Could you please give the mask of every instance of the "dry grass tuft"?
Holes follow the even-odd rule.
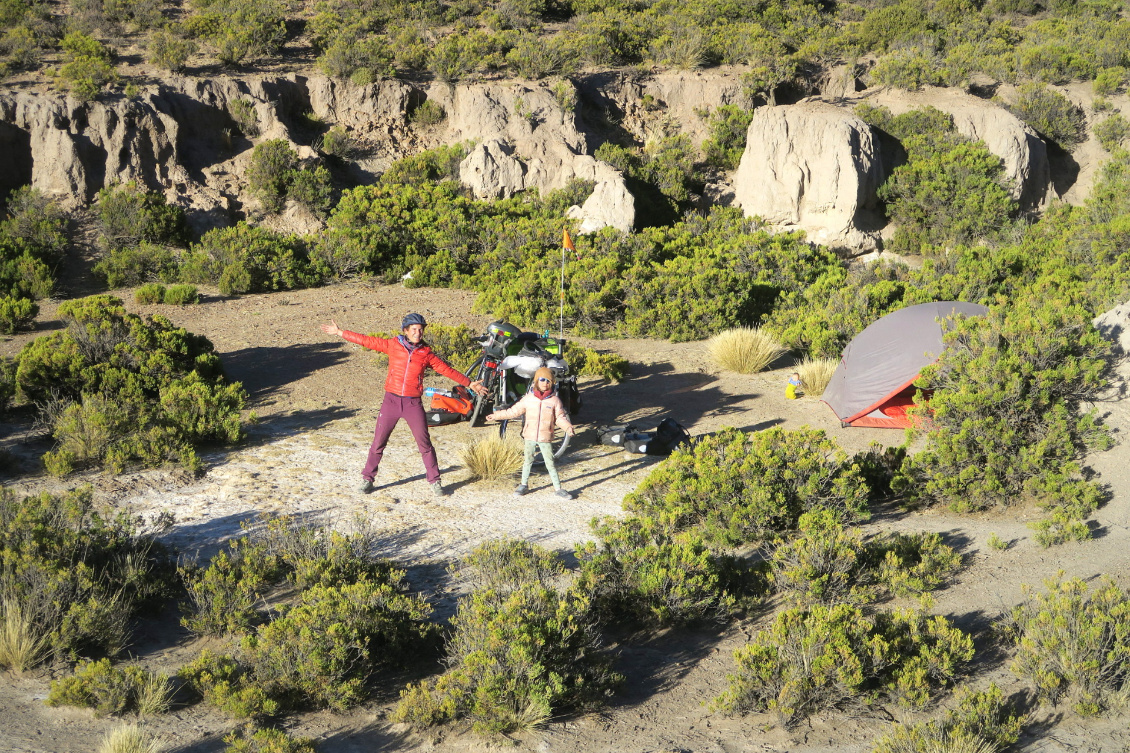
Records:
[[[170,709],[173,692],[173,687],[166,675],[158,673],[147,672],[144,679],[137,687],[136,704],[139,715],[143,716],[163,714]]]
[[[821,396],[826,388],[838,365],[839,361],[835,359],[814,359],[807,357],[796,365],[795,369],[800,376],[806,393],[815,397]]]
[[[0,667],[6,667],[18,674],[38,663],[46,647],[46,642],[43,636],[37,634],[31,615],[16,598],[10,597],[4,599],[0,605]]]
[[[523,447],[516,442],[493,436],[462,448],[460,455],[462,461],[474,478],[485,480],[501,480],[512,476],[521,470],[523,459]]]
[[[138,726],[126,724],[115,728],[103,738],[98,749],[98,753],[159,753],[164,749],[164,745],[152,735]]]
[[[707,343],[708,351],[713,361],[722,369],[743,374],[750,374],[760,372],[787,350],[766,333],[757,328],[744,327],[726,330],[712,337]]]

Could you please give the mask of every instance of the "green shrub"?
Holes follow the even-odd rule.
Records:
[[[153,244],[143,240],[139,243],[112,249],[94,266],[95,273],[103,277],[110,288],[138,285],[154,279],[168,280],[176,274],[176,260],[171,250],[164,246]]]
[[[503,63],[503,50],[499,39],[493,35],[480,29],[468,29],[457,24],[452,34],[444,37],[433,45],[427,56],[427,67],[439,81],[451,82],[467,78],[480,71],[500,68]]]
[[[116,82],[119,77],[111,61],[113,54],[111,50],[96,40],[79,32],[71,32],[65,36],[60,44],[66,60],[59,70],[59,76],[71,93],[77,98],[84,101],[94,99],[106,84]]]
[[[556,74],[567,73],[566,69],[572,67],[568,54],[563,50],[555,37],[547,38],[528,32],[523,32],[518,36],[514,45],[506,54],[506,62],[518,75],[526,79],[539,80]]]
[[[268,519],[262,536],[270,551],[279,557],[288,577],[298,588],[307,588],[314,585],[337,586],[368,581],[402,586],[403,574],[386,561],[374,557],[372,553],[376,546],[375,534],[366,522],[360,519],[355,521],[355,531],[345,533],[285,516]]]
[[[317,753],[313,738],[292,738],[285,731],[276,729],[266,728],[251,730],[247,728],[242,728],[225,735],[223,740],[227,746],[224,753]]]
[[[163,303],[170,305],[185,305],[199,303],[199,293],[195,285],[171,285],[164,290]]]
[[[268,212],[278,212],[283,208],[288,191],[290,175],[298,167],[298,156],[285,139],[271,139],[257,144],[254,148],[247,174],[247,179],[251,191]]]
[[[605,379],[616,384],[628,376],[630,366],[628,360],[614,352],[602,352],[588,347],[580,346],[567,342],[564,356],[574,374],[584,377],[597,377]]]
[[[253,104],[249,99],[237,98],[230,101],[227,106],[228,113],[241,132],[250,139],[259,136],[260,132],[258,117]]]
[[[34,634],[32,640],[45,642],[47,650],[38,658],[69,657],[93,652],[114,655],[128,643],[130,619],[144,609],[160,606],[172,592],[172,567],[165,549],[154,541],[152,533],[138,533],[137,522],[122,512],[113,513],[96,510],[89,486],[61,496],[45,494],[20,498],[12,491],[0,486],[0,597],[6,612],[14,608],[26,618]]]
[[[1119,113],[1114,113],[1101,121],[1094,126],[1094,134],[1099,143],[1106,151],[1111,152],[1123,145],[1130,134],[1130,122]]]
[[[144,241],[159,244],[183,244],[187,231],[184,210],[176,205],[167,205],[164,195],[154,191],[146,191],[132,183],[107,187],[99,191],[97,198],[97,214],[99,222],[99,239],[105,248],[112,250],[135,246]]]
[[[1037,593],[1025,585],[1025,601],[1013,609],[1008,621],[1007,632],[1015,642],[1016,651],[1011,667],[1014,672],[1033,683],[1041,700],[1055,704],[1063,700],[1081,716],[1095,716],[1120,703],[1130,669],[1126,659],[1130,638],[1127,617],[1130,613],[1130,597],[1109,578],[1102,579],[1092,590],[1080,579],[1064,580],[1062,571],[1056,579],[1045,581],[1046,593]]]
[[[1093,91],[1095,95],[1101,97],[1110,96],[1118,93],[1125,86],[1127,78],[1127,72],[1126,68],[1119,66],[1117,67],[1105,68],[1096,75],[1093,82]]]
[[[1002,691],[993,683],[984,691],[958,690],[959,702],[957,708],[949,710],[942,719],[911,725],[896,723],[889,732],[877,741],[871,753],[936,753],[940,751],[982,751],[989,753],[1006,748],[1018,741],[1024,720],[1004,701]]]
[[[85,662],[79,665],[72,676],[52,682],[46,703],[51,706],[69,705],[94,709],[97,716],[110,715],[120,715],[129,710],[134,709],[142,713],[161,713],[167,709],[168,688],[168,678],[145,670],[136,666],[112,666],[109,658],[91,662]],[[152,702],[146,703],[144,698],[147,693],[164,696],[165,700],[164,708],[154,708]]]
[[[166,290],[164,286],[156,283],[148,283],[138,288],[135,292],[135,301],[140,304],[150,304],[161,303],[164,298]]]
[[[240,415],[246,396],[240,384],[225,384],[211,343],[172,324],[159,314],[145,319],[125,312],[120,300],[106,295],[66,301],[56,310],[68,329],[35,339],[20,352],[16,374],[18,393],[23,400],[46,406],[51,400],[62,400],[65,407],[50,417],[60,449],[44,456],[54,472],[64,473],[77,464],[102,463],[117,470],[132,462],[156,465],[173,459],[192,469],[199,467],[193,446],[205,442],[236,442],[241,436]]]
[[[878,578],[880,583],[895,596],[906,596],[919,595],[945,585],[962,565],[962,556],[951,547],[943,543],[939,533],[914,533],[910,534],[897,534],[869,543],[872,559],[882,558],[882,562],[878,564]]]
[[[357,142],[346,130],[343,126],[337,125],[331,128],[324,134],[321,148],[324,153],[346,160],[356,154],[359,148]]]
[[[943,688],[953,683],[974,653],[972,639],[941,616],[929,617],[914,610],[898,610],[869,617],[855,607],[842,604],[828,607],[814,605],[810,610],[792,609],[780,613],[771,627],[757,634],[751,643],[735,652],[739,672],[730,676],[730,689],[715,701],[721,709],[731,712],[762,711],[772,713],[783,726],[790,727],[815,712],[852,705],[869,705],[883,698],[911,708],[924,708]]]
[[[217,284],[224,295],[296,289],[314,286],[321,282],[321,275],[310,262],[305,246],[297,236],[285,236],[260,227],[241,222],[232,227],[212,229],[182,257],[179,275],[184,282]]]
[[[446,118],[446,113],[442,106],[428,99],[413,109],[409,115],[409,121],[414,125],[425,128],[437,125]]]
[[[927,49],[908,48],[896,51],[881,58],[869,72],[870,80],[876,85],[893,87],[910,91],[917,91],[926,86],[941,86],[946,84],[945,69],[937,55]]]
[[[197,46],[193,40],[184,38],[169,29],[154,31],[149,37],[147,55],[148,62],[152,65],[173,72],[180,72],[184,71],[190,58],[197,50]]]
[[[287,197],[306,207],[316,214],[321,217],[326,216],[336,203],[336,194],[328,169],[322,165],[318,165],[311,168],[292,170],[287,177]]]
[[[178,677],[203,698],[205,703],[222,711],[235,719],[263,719],[276,716],[280,710],[279,702],[270,698],[248,673],[247,669],[230,655],[218,655],[205,648],[195,660],[178,671]]]
[[[485,544],[468,557],[465,567],[482,587],[460,601],[447,648],[447,671],[437,680],[408,685],[392,717],[420,728],[466,719],[477,732],[498,733],[538,726],[563,709],[586,709],[600,702],[620,679],[609,668],[609,661],[597,650],[598,639],[587,598],[575,589],[560,591],[551,584],[564,569],[551,553],[525,542],[498,542]]]
[[[624,501],[625,508],[649,515],[668,517],[677,528],[701,527],[708,540],[734,544],[759,541],[776,533],[795,529],[803,512],[825,509],[842,521],[856,520],[866,516],[868,489],[858,467],[850,464],[823,431],[808,429],[793,431],[777,429],[749,433],[727,428],[701,439],[692,447],[680,448],[652,471]]]
[[[677,531],[654,518],[630,517],[623,520],[593,521],[592,527],[599,541],[585,543],[577,548],[576,556],[582,563],[581,587],[591,594],[593,608],[603,621],[614,622],[624,621],[659,626],[693,622],[712,617],[722,617],[735,608],[737,599],[727,590],[727,577],[733,565],[729,558],[712,553],[699,533],[692,531]]]
[[[7,198],[7,219],[0,223],[0,247],[3,251],[3,258],[27,253],[36,258],[52,264],[59,262],[63,257],[69,243],[69,217],[57,202],[31,186],[23,186],[12,191]]]
[[[397,664],[399,658],[412,655],[414,647],[434,634],[434,626],[426,621],[432,607],[421,598],[401,593],[393,583],[362,582],[338,586],[313,586],[302,593],[299,603],[243,640],[243,649],[256,684],[270,697],[279,699],[285,708],[310,707],[343,710],[362,702],[368,676],[376,669]]]
[[[184,568],[180,570],[189,599],[189,611],[181,620],[181,624],[198,635],[225,635],[244,632],[264,619],[263,614],[257,609],[266,593],[283,575],[278,556],[271,553],[266,543],[254,542],[247,538],[231,540],[227,549],[216,554],[205,569]]]
[[[1106,385],[1110,366],[1106,357],[1110,347],[1091,326],[1090,315],[1079,309],[1045,300],[1036,302],[1014,301],[1011,305],[992,308],[987,316],[959,320],[944,337],[949,346],[936,364],[924,369],[919,385],[935,391],[927,406],[911,409],[927,420],[927,448],[904,461],[904,471],[912,482],[902,488],[923,500],[948,502],[957,510],[981,509],[1031,499],[1061,517],[1039,537],[1048,544],[1064,536],[1088,535],[1082,520],[1097,507],[1101,494],[1096,484],[1083,475],[1080,464],[1088,450],[1109,448],[1111,439],[1094,411],[1081,411],[1083,402]]]
[[[283,6],[273,0],[198,0],[196,4],[198,10],[184,22],[186,36],[205,39],[213,50],[218,60],[225,65],[232,66],[276,53],[282,46],[286,38],[285,12]]]
[[[1086,122],[1084,113],[1065,96],[1059,92],[1037,83],[1029,83],[1018,88],[1016,102],[1004,104],[1007,109],[1034,129],[1039,135],[1069,152],[1086,139]]]
[[[0,334],[12,335],[19,330],[29,328],[40,310],[38,304],[26,298],[17,298],[9,296],[0,296]]]
[[[711,113],[708,125],[710,134],[701,146],[707,163],[725,170],[736,170],[746,146],[746,136],[753,114],[734,105],[721,105]]]
[[[351,79],[357,84],[362,85],[378,81],[395,73],[393,66],[394,54],[385,36],[373,34],[359,35],[344,33],[333,39],[318,58],[318,68],[328,76],[339,79]]]

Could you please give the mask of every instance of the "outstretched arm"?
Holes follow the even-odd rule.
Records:
[[[323,332],[332,336],[339,337],[343,336],[344,332],[336,323],[335,319],[331,319],[329,323],[325,323],[320,326]]]

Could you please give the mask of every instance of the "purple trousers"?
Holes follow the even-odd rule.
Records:
[[[364,479],[374,480],[388,440],[397,422],[402,418],[406,420],[414,436],[425,466],[427,481],[432,484],[440,481],[440,472],[435,450],[431,442],[422,397],[406,397],[386,392],[380,409],[373,440],[362,475]]]

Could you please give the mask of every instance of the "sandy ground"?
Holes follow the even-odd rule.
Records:
[[[816,427],[826,430],[847,452],[903,441],[900,431],[842,428],[828,408],[815,399],[784,400],[787,366],[751,377],[719,372],[708,363],[703,344],[629,340],[587,343],[620,353],[632,362],[632,376],[618,385],[592,379],[584,383],[579,440],[561,468],[563,483],[579,496],[566,503],[547,490],[545,476],[534,478],[534,494],[514,498],[511,486],[473,482],[459,464],[458,449],[492,429],[456,425],[432,430],[450,497],[432,499],[412,436],[403,425],[394,433],[379,476],[380,491],[365,497],[356,490],[380,399],[384,373],[370,352],[321,334],[317,325],[333,316],[343,328],[366,332],[394,329],[407,310],[417,310],[434,322],[482,327],[493,317],[470,314],[474,294],[448,290],[416,290],[356,283],[324,289],[227,299],[214,295],[193,307],[138,306],[121,290],[130,310],[163,315],[216,343],[230,377],[245,382],[258,417],[244,446],[206,454],[207,472],[199,479],[162,469],[116,476],[91,474],[58,482],[35,472],[33,458],[45,445],[19,449],[28,427],[10,424],[0,431],[0,449],[12,450],[16,474],[0,480],[23,493],[93,483],[99,500],[149,516],[168,510],[178,521],[167,537],[186,557],[205,557],[261,513],[287,512],[342,523],[361,515],[382,533],[382,553],[405,564],[414,584],[449,610],[458,587],[444,573],[448,563],[486,538],[518,536],[564,552],[588,537],[593,517],[622,515],[621,501],[657,461],[593,444],[593,425],[629,421],[648,429],[669,415],[698,435],[730,425],[744,429]],[[320,751],[467,751],[494,750],[736,753],[759,751],[866,751],[891,719],[911,718],[894,708],[865,716],[821,715],[791,733],[770,727],[768,716],[726,717],[709,710],[709,702],[726,688],[734,650],[749,640],[763,614],[720,628],[672,631],[655,636],[614,636],[609,639],[627,686],[603,714],[553,720],[543,729],[493,741],[450,730],[423,736],[388,724],[384,717],[402,681],[391,682],[370,704],[347,715],[307,714],[287,719],[288,730],[318,739]],[[1061,570],[1089,579],[1105,573],[1128,585],[1125,552],[1130,545],[1127,448],[1118,447],[1091,462],[1111,489],[1112,501],[1095,516],[1093,541],[1045,550],[1036,545],[1026,524],[1040,514],[1030,508],[983,516],[957,516],[945,511],[877,511],[867,530],[937,530],[965,554],[967,566],[954,585],[936,595],[936,609],[982,637],[991,619],[1020,598],[1022,584],[1037,584]],[[77,709],[51,709],[42,704],[52,673],[47,671],[0,679],[0,751],[93,751],[100,736],[117,723]],[[1129,741],[1123,719],[1078,722],[1067,710],[1030,707],[1028,685],[1007,671],[1007,658],[986,650],[979,655],[971,685],[995,682],[1030,708],[1033,721],[1020,749],[1035,751],[1125,750]],[[230,721],[197,705],[145,722],[178,751],[219,751]],[[204,644],[167,620],[141,626],[132,654],[143,665],[169,671],[190,660]],[[13,354],[32,337],[60,326],[45,305],[36,332],[0,341],[0,354]],[[1100,405],[1120,432],[1130,426],[1130,407],[1122,400]],[[1013,543],[1005,552],[986,546],[991,533]]]

